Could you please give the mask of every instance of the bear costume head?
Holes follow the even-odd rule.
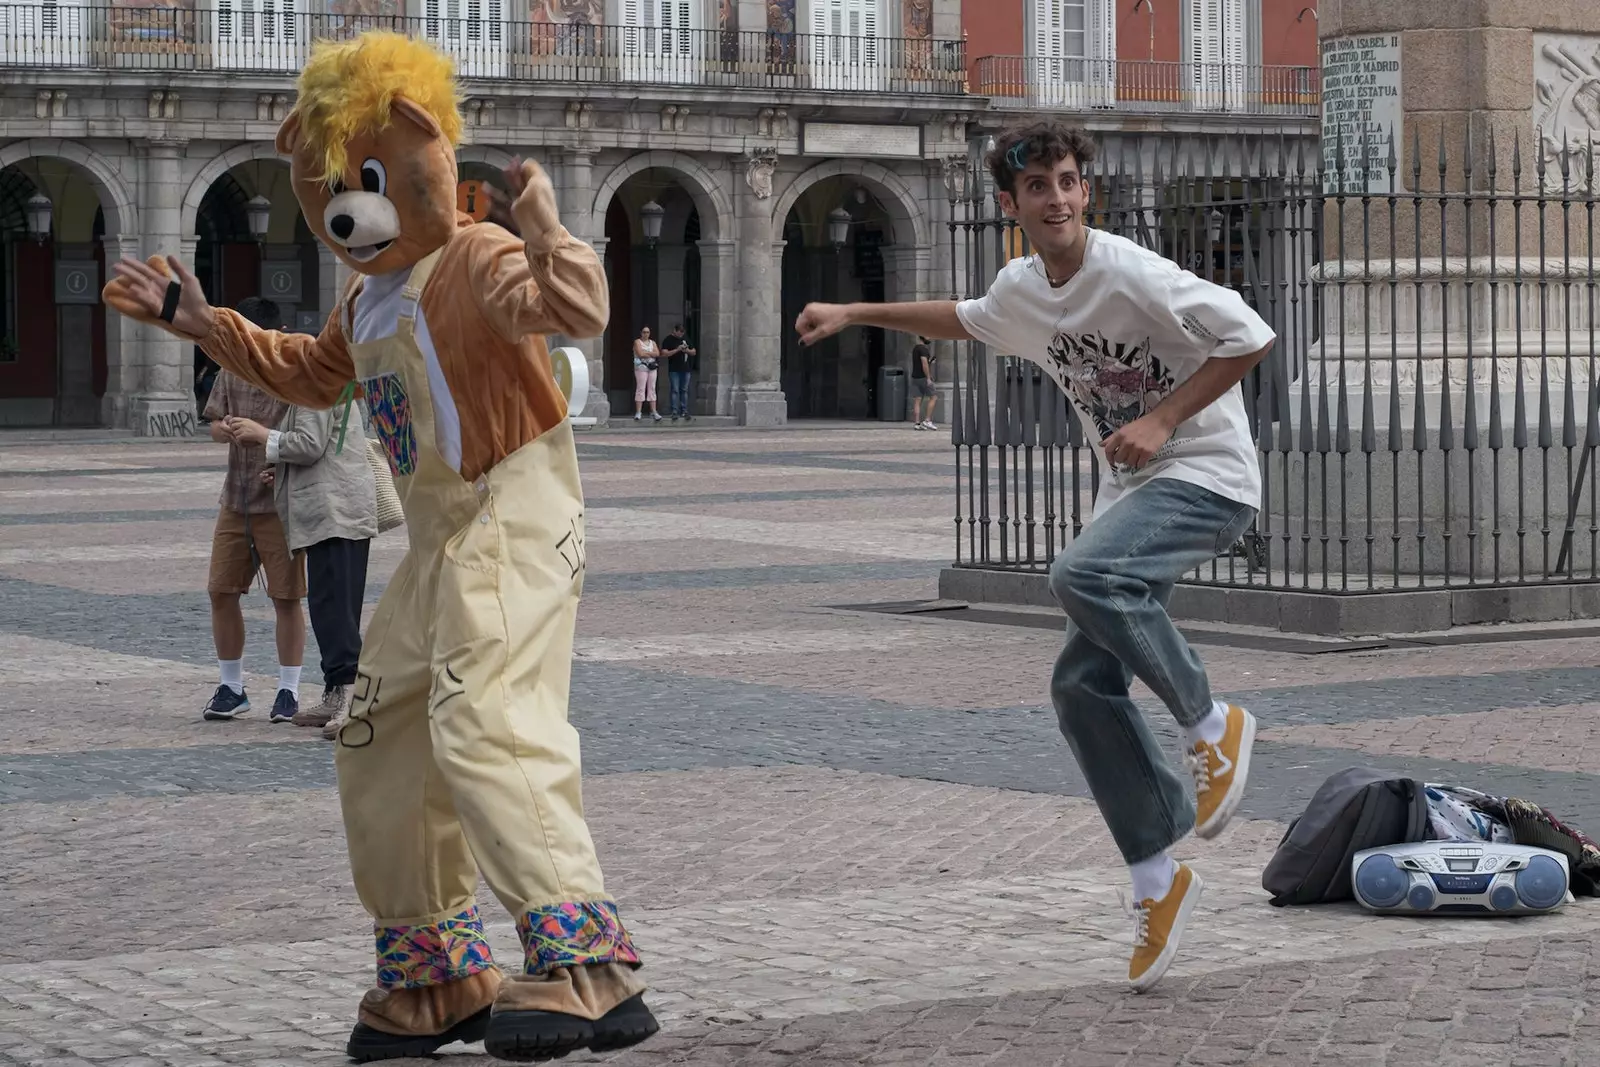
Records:
[[[370,31],[348,41],[318,43],[298,80],[296,105],[277,133],[276,150],[290,158],[294,192],[310,230],[350,268],[366,275],[384,274],[413,265],[448,241],[455,230],[473,220],[457,210],[458,171],[455,151],[461,132],[458,91],[450,59],[429,45],[392,32]]]

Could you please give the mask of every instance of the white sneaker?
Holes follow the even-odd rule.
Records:
[[[913,423],[913,429],[918,431],[922,431],[926,429],[925,424],[921,422]]]

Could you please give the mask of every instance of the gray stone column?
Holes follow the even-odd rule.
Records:
[[[319,287],[318,306],[325,319],[334,312],[352,272],[332,251],[328,246],[318,242],[319,268]]]
[[[551,180],[555,184],[562,221],[570,233],[594,246],[603,263],[605,239],[592,214],[594,194],[593,152],[580,148],[551,153],[553,158],[545,164],[552,169]],[[583,415],[597,419],[597,425],[606,425],[611,408],[605,392],[603,348],[599,338],[574,339],[553,337],[550,342],[573,345],[585,354],[590,372],[590,393]]]
[[[137,436],[189,436],[197,430],[192,389],[192,345],[153,327],[145,327],[140,376],[129,406],[130,425]],[[183,236],[180,223],[183,188],[181,162],[184,141],[152,140],[143,145],[143,180],[140,187],[140,214],[144,230],[144,255],[173,254],[192,267],[196,238]]]
[[[733,412],[740,425],[771,427],[786,423],[787,405],[781,390],[781,360],[779,315],[783,241],[774,242],[770,196],[762,197],[746,181],[738,185],[736,205],[740,299],[737,362],[737,383],[733,395]]]
[[[108,427],[127,428],[132,426],[131,411],[132,400],[138,392],[141,379],[144,341],[148,328],[108,308],[106,316],[107,344],[107,387],[101,401],[101,420]],[[124,258],[144,259],[139,234],[125,233],[104,238],[108,281],[115,263]]]
[[[737,377],[737,355],[739,348],[736,306],[730,295],[736,284],[734,275],[738,251],[736,242],[729,240],[702,240],[698,242],[701,261],[701,302],[700,336],[694,339],[699,352],[699,372],[693,380],[694,399],[692,406],[695,413],[726,415],[733,411],[733,394]]]

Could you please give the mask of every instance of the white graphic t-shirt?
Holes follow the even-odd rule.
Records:
[[[1239,357],[1257,352],[1274,340],[1275,334],[1236,292],[1205,281],[1163,257],[1115,234],[1089,229],[1083,266],[1065,285],[1052,289],[1037,255],[1013,260],[1002,269],[985,297],[959,302],[956,313],[970,335],[1002,352],[1040,364],[1073,403],[1105,472],[1095,510],[1098,516],[1123,495],[1156,478],[1183,479],[1250,507],[1260,507],[1261,483],[1255,446],[1249,431],[1241,388],[1237,386],[1177,428],[1169,442],[1140,470],[1107,465],[1101,441],[1123,426],[1149,412],[1209,359]]]

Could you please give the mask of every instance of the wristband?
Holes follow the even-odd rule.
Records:
[[[182,286],[178,281],[174,280],[169,282],[166,292],[165,299],[160,314],[160,318],[169,324],[173,323],[175,313],[178,307],[182,291]]]

